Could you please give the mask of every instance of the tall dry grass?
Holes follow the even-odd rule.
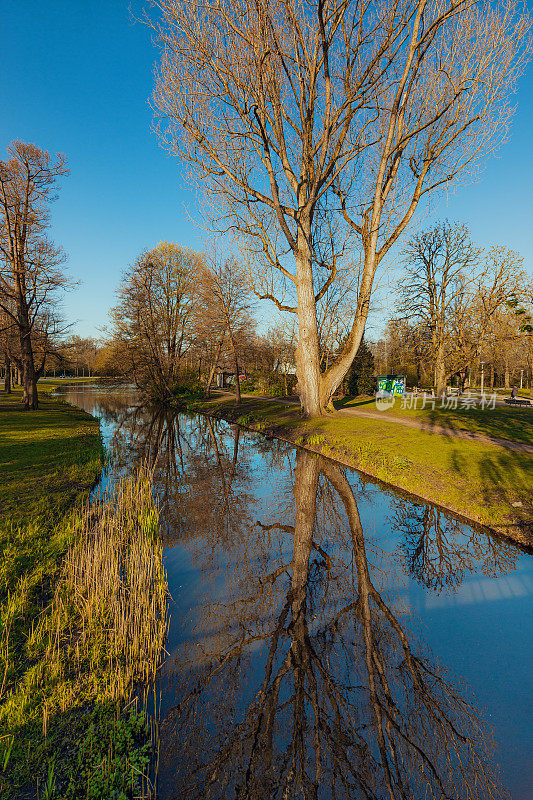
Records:
[[[76,533],[75,542],[67,552],[51,609],[35,634],[36,641],[42,637],[46,640],[45,663],[58,678],[74,671],[84,684],[98,683],[98,696],[114,700],[127,697],[135,685],[153,683],[160,662],[167,626],[167,582],[162,560],[162,546],[158,532],[158,511],[152,496],[150,476],[146,469],[140,469],[135,475],[117,482],[111,492],[98,498],[85,508],[75,522]]]
[[[163,564],[157,505],[153,499],[151,476],[145,468],[132,475],[117,482],[111,491],[97,498],[61,523],[69,543],[50,603],[41,613],[21,645],[11,634],[28,588],[20,582],[7,597],[0,618],[0,797],[19,797],[18,787],[25,786],[32,796],[69,799],[105,797],[153,797],[153,758],[157,756],[157,720],[147,712],[163,650],[167,626],[167,581]],[[16,682],[9,672],[14,647],[23,647],[25,670]]]

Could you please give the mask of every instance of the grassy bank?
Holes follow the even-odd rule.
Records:
[[[9,397],[0,394],[0,546],[2,555],[0,589],[0,796],[7,798],[90,798],[138,796],[149,758],[150,738],[144,713],[132,707],[125,713],[139,682],[144,685],[152,679],[162,644],[165,582],[162,567],[157,535],[157,515],[147,478],[125,484],[114,498],[82,511],[83,503],[101,470],[102,448],[97,421],[84,412],[42,394],[40,411],[22,413],[16,393]],[[144,619],[158,621],[155,629],[146,630]]]
[[[444,426],[451,432],[458,430],[469,431],[492,437],[498,437],[533,445],[533,409],[526,408],[497,406],[493,409],[480,407],[479,403],[474,407],[463,407],[459,397],[457,408],[443,408],[441,402],[436,400],[433,408],[429,402],[423,407],[424,401],[420,396],[416,401],[416,407],[410,408],[408,398],[404,401],[397,397],[393,406],[385,410],[377,408],[374,398],[358,397],[344,400],[336,403],[336,408],[376,412],[384,419],[397,417],[419,421],[429,432],[435,426]]]
[[[302,420],[296,406],[285,407],[274,401],[252,398],[244,400],[239,407],[225,397],[193,405],[195,409],[231,420],[266,434],[281,437],[354,467],[399,489],[440,505],[476,523],[488,526],[497,532],[525,544],[533,544],[532,523],[533,458],[531,454],[508,451],[499,446],[432,433],[429,424],[427,430],[414,430],[387,420],[384,414],[377,420],[339,414],[311,420]],[[473,415],[461,417],[461,425],[468,429],[468,424],[486,435],[504,436],[500,419],[482,419]],[[507,437],[518,423],[515,419],[517,409],[501,409],[502,413],[511,412],[507,418]],[[530,434],[522,420],[522,438]],[[452,417],[447,422],[450,427],[457,424]]]

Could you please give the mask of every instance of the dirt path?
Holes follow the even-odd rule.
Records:
[[[409,428],[418,430],[428,433],[435,434],[472,441],[504,447],[505,449],[528,453],[533,453],[533,445],[513,441],[498,437],[492,437],[479,433],[437,424],[427,421],[420,421],[378,412],[352,409],[341,409],[336,412],[337,415],[346,416],[357,416],[375,420],[382,422],[398,424]]]

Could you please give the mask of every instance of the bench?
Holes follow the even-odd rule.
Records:
[[[504,402],[507,404],[511,405],[526,406],[530,406],[532,405],[531,401],[526,399],[510,398],[505,398]]]

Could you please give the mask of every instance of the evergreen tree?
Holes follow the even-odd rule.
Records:
[[[347,386],[348,394],[353,395],[372,394],[373,390],[374,362],[374,357],[363,338],[348,375]]]

